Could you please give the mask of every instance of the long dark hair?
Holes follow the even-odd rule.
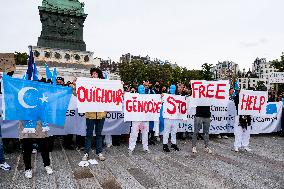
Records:
[[[92,68],[90,69],[90,73],[92,76],[93,72],[96,72],[98,74],[98,78],[103,79],[104,79],[103,72],[98,68]]]

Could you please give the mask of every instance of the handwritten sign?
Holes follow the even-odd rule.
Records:
[[[202,106],[206,105],[210,105],[218,103],[222,103],[229,100],[229,91],[230,87],[229,82],[228,80],[214,81],[194,80],[192,80],[191,83],[192,90],[192,94],[191,99],[193,104]]]
[[[268,74],[269,82],[270,83],[284,83],[284,72],[273,72]]]
[[[163,116],[164,118],[173,119],[185,120],[187,119],[188,109],[188,101],[185,96],[175,95],[164,94],[163,99],[164,105],[163,112]]]
[[[120,80],[109,80],[89,78],[78,78],[76,83],[77,103],[79,113],[92,112],[115,111],[122,111],[123,91],[123,87]]]
[[[162,104],[161,99],[161,95],[157,94],[147,94],[129,93],[125,93],[124,98],[124,121],[159,121],[160,113],[160,109]]]
[[[265,115],[266,113],[266,109],[268,97],[268,95],[267,91],[257,91],[245,90],[241,90],[239,96],[238,114],[241,115]]]

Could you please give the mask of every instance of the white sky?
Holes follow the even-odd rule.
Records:
[[[230,60],[239,64],[241,68],[249,68],[256,57],[263,57],[269,60],[278,59],[284,50],[284,30],[283,17],[284,0],[85,0],[85,11],[88,15],[85,23],[84,34],[84,39],[87,45],[87,50],[95,52],[94,56],[117,61],[121,55],[130,52],[131,54],[144,56],[148,55],[152,58],[157,58],[174,62],[181,66],[185,66],[189,68],[200,69],[202,64],[206,62],[214,65],[219,61]],[[36,45],[41,29],[38,7],[42,0],[0,0],[0,10],[0,52],[28,51],[28,45]]]

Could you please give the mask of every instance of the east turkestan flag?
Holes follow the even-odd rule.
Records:
[[[40,82],[20,79],[4,75],[3,80],[4,87],[3,110],[3,116],[4,120],[40,120],[43,122],[53,124],[59,126],[64,126],[65,122],[66,113],[72,93],[72,88],[48,84]]]

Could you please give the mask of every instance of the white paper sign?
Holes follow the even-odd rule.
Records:
[[[163,111],[163,117],[169,119],[187,120],[188,110],[188,98],[187,100],[185,96],[176,95],[164,94],[163,99],[164,104]]]
[[[238,114],[241,115],[266,115],[266,109],[268,97],[268,92],[266,91],[259,91],[245,90],[241,90],[239,96]]]
[[[284,72],[273,72],[268,74],[269,82],[270,83],[284,83]]]
[[[89,78],[78,78],[76,83],[77,101],[78,111],[79,113],[92,112],[115,111],[122,111],[123,91],[123,87],[120,80],[109,80]]]
[[[230,87],[229,82],[228,80],[214,81],[196,80],[192,80],[191,83],[192,93],[191,100],[192,98],[191,103],[195,105],[196,106],[209,106],[214,104],[227,103],[229,99],[229,91]]]
[[[159,94],[147,94],[129,93],[125,93],[124,98],[124,121],[159,121],[160,113],[160,109],[162,104],[161,101],[161,95]]]

